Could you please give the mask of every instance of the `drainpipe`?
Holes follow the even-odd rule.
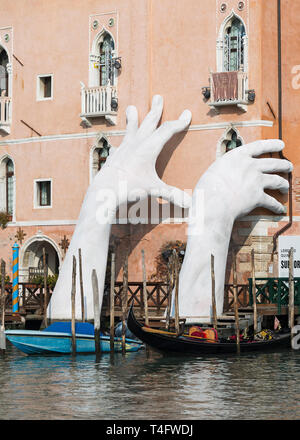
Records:
[[[277,26],[278,48],[278,123],[279,127],[278,136],[281,141],[282,139],[282,68],[281,45],[281,0],[277,0]],[[273,242],[272,261],[277,248],[277,240],[280,235],[292,226],[293,221],[293,217],[292,190],[292,173],[288,173],[289,191],[288,195],[289,201],[289,220],[287,224],[281,229],[276,232],[273,237]],[[280,158],[288,160],[283,154],[281,150],[279,153]]]

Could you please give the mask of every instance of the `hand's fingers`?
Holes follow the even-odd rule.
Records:
[[[252,143],[247,144],[239,148],[243,148],[246,152],[247,151],[249,155],[253,157],[262,155],[262,154],[281,151],[284,147],[284,142],[280,140],[276,139],[271,139],[267,140],[262,140],[256,141]]]
[[[156,158],[161,151],[167,141],[171,139],[173,135],[182,131],[187,128],[191,121],[191,113],[189,110],[185,110],[181,115],[178,120],[172,121],[167,121],[162,124],[152,135],[145,144],[144,147],[145,149],[149,149],[149,145],[151,148],[151,152]]]
[[[277,214],[282,214],[286,213],[287,210],[285,206],[284,206],[273,197],[265,193],[264,193],[261,201],[260,206],[268,209]]]
[[[160,197],[180,207],[185,208],[189,208],[191,205],[192,201],[192,197],[187,192],[183,191],[176,187],[165,184],[163,181],[160,181],[156,187],[151,192],[151,194],[157,196],[155,197]]]
[[[126,127],[126,134],[125,134],[123,142],[126,142],[136,135],[138,128],[138,113],[136,107],[131,105],[127,107],[126,112],[126,118],[127,122]]]
[[[284,173],[288,173],[292,172],[293,168],[293,167],[292,163],[287,160],[283,159],[269,158],[261,158],[259,159],[255,159],[258,168],[261,172],[266,173],[280,172]]]
[[[277,175],[271,175],[265,174],[263,177],[263,184],[264,188],[272,189],[275,190],[279,190],[282,194],[286,194],[288,192],[289,188],[289,184],[287,180]]]
[[[157,126],[161,117],[163,108],[163,98],[159,95],[155,95],[153,98],[152,102],[152,106],[150,111],[145,118],[141,124],[137,132],[137,136],[139,141],[141,141],[145,139],[153,133]]]

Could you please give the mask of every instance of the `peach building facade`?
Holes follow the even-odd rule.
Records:
[[[8,3],[0,0],[0,136],[0,211],[9,214],[7,227],[0,230],[1,257],[11,264],[12,246],[16,240],[20,246],[20,279],[25,282],[42,264],[42,248],[46,248],[50,274],[58,271],[64,257],[65,245],[71,239],[87,187],[105,159],[110,147],[119,147],[126,128],[125,108],[132,103],[138,108],[140,120],[147,114],[154,93],[164,96],[163,121],[176,119],[185,108],[191,109],[193,117],[190,127],[166,145],[157,162],[158,173],[165,182],[183,189],[192,190],[199,178],[214,160],[231,148],[260,139],[277,138],[281,132],[286,145],[284,153],[294,164],[292,195],[292,224],[283,234],[299,235],[300,205],[297,193],[300,180],[298,145],[300,97],[299,37],[300,5],[290,0],[281,0],[281,78],[279,69],[277,0],[184,0],[51,0],[17,0]],[[250,272],[250,250],[255,248],[257,276],[277,276],[276,255],[272,257],[273,234],[291,221],[291,214],[279,217],[262,210],[250,214],[235,224],[231,243],[237,253],[239,282],[245,282]],[[112,241],[116,246],[119,268],[125,253],[129,248],[129,281],[141,280],[141,249],[145,249],[148,277],[155,272],[155,258],[164,243],[171,240],[186,241],[186,223],[175,220],[171,223],[113,226]],[[279,199],[288,205],[288,197],[278,195]],[[229,280],[231,263],[229,258],[227,279]]]

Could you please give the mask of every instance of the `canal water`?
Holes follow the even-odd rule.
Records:
[[[9,344],[4,357],[0,356],[0,420],[68,420],[72,419],[97,420],[136,420],[141,419],[152,420],[257,419],[271,420],[278,419],[285,420],[300,419],[300,351],[284,350],[274,353],[203,357],[189,357],[167,356],[151,351],[147,354],[145,350],[136,353],[118,354],[112,359],[105,353],[97,363],[94,355],[68,356],[26,356]]]

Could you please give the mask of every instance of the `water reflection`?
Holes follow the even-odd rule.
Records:
[[[173,419],[300,419],[299,401],[300,395],[300,352],[285,350],[276,353],[254,354],[202,357],[165,356],[150,350],[148,357],[146,351],[134,353],[118,354],[114,356],[103,355],[97,362],[94,355],[64,356],[32,357],[23,355],[9,344],[6,356],[0,358],[0,419]]]

